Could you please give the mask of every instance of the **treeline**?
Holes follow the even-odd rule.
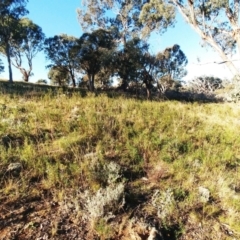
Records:
[[[46,57],[51,63],[47,66],[49,70],[48,76],[52,84],[63,86],[87,86],[91,92],[97,87],[106,88],[116,81],[119,83],[119,88],[125,91],[130,87],[135,88],[146,89],[148,98],[153,88],[160,93],[164,93],[169,88],[178,89],[181,85],[182,78],[187,74],[186,67],[188,62],[186,56],[177,43],[160,52],[153,54],[149,51],[148,38],[154,30],[162,34],[170,27],[174,25],[177,6],[190,25],[201,35],[202,39],[216,50],[231,70],[236,70],[227,55],[235,50],[240,40],[236,37],[229,39],[228,34],[232,34],[237,24],[235,20],[239,18],[238,10],[236,4],[229,6],[214,2],[215,6],[211,5],[202,6],[203,2],[198,2],[193,6],[189,1],[180,5],[177,1],[168,2],[162,1],[157,2],[153,0],[147,1],[115,1],[111,0],[95,1],[86,1],[82,9],[78,9],[79,22],[84,32],[80,38],[64,34],[46,38],[41,28],[31,20],[26,17],[28,13],[27,6],[27,0],[2,0],[0,4],[0,51],[8,60],[9,81],[13,82],[12,71],[12,66],[16,67],[22,74],[24,82],[28,82],[33,73],[33,59],[40,51],[44,51]],[[214,90],[222,87],[221,80],[206,77],[195,79],[190,86],[201,89]],[[218,14],[226,8],[228,10],[225,17],[231,20],[216,27],[212,21],[212,29],[209,22],[213,17],[217,18]],[[4,70],[4,66],[0,60],[0,72]],[[27,61],[28,67],[23,66],[23,59]],[[191,15],[186,14],[189,9]],[[47,82],[42,79],[38,82]],[[236,14],[230,14],[234,10]],[[201,9],[202,16],[199,12]]]
[[[112,81],[120,80],[120,88],[126,90],[131,85],[145,85],[149,96],[150,91],[154,84],[163,92],[165,86],[160,82],[168,82],[173,84],[187,74],[185,68],[188,59],[177,44],[164,50],[154,55],[149,53],[149,46],[146,41],[135,36],[128,37],[125,34],[123,39],[123,34],[115,24],[105,29],[99,28],[91,32],[86,32],[79,38],[69,36],[65,34],[46,38],[41,28],[25,16],[28,12],[26,8],[26,1],[20,1],[4,1],[1,5],[2,14],[1,19],[4,25],[1,32],[2,37],[1,46],[2,53],[7,57],[9,65],[9,81],[12,81],[12,73],[11,66],[18,68],[22,74],[24,82],[28,82],[33,70],[32,61],[38,52],[44,51],[47,59],[52,63],[48,66],[49,70],[48,76],[52,83],[62,86],[67,85],[77,86],[86,84],[91,92],[95,89],[95,85],[103,87],[111,85]],[[22,66],[23,58],[27,58],[28,70]]]

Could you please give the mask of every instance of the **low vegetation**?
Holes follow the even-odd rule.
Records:
[[[173,101],[146,101],[121,97],[110,97],[103,93],[101,94],[73,92],[69,93],[60,89],[53,94],[50,90],[43,94],[31,94],[27,91],[20,94],[10,93],[3,84],[1,88],[0,107],[0,232],[1,239],[174,239],[182,240],[189,239],[240,239],[240,177],[239,173],[240,161],[240,141],[238,131],[240,124],[240,108],[238,104],[230,103],[188,103]]]

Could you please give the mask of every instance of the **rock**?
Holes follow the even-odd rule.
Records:
[[[210,192],[207,188],[200,186],[198,189],[198,190],[200,197],[200,201],[203,202],[208,202],[210,198]]]
[[[14,163],[9,164],[8,168],[7,168],[6,172],[11,174],[15,176],[18,176],[20,173],[22,169],[22,164],[18,162]]]

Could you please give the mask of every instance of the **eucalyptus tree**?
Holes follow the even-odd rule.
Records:
[[[147,48],[138,56],[139,60],[139,69],[138,71],[140,74],[138,78],[138,81],[145,85],[147,92],[147,97],[150,98],[151,94],[151,90],[155,84],[159,91],[163,94],[169,87],[180,85],[180,82],[187,73],[185,68],[188,62],[187,58],[181,49],[179,45],[176,44],[171,47],[166,48],[164,51],[160,52],[155,55],[151,55],[147,50]]]
[[[187,72],[185,68],[188,62],[186,55],[185,55],[178,44],[174,44],[173,46],[169,47],[168,47],[163,51],[156,54],[156,62],[157,68],[156,75],[159,79],[160,78],[164,76],[167,76],[169,79],[180,80],[185,76],[186,76]]]
[[[240,22],[239,15],[240,11],[239,4],[239,0],[198,0],[194,1],[190,0],[164,0],[167,7],[170,3],[181,14],[186,21],[199,35],[206,44],[214,49],[219,55],[230,70],[234,74],[240,75],[239,69],[235,66],[233,62],[230,58],[237,48],[240,52]],[[162,6],[161,2],[154,0],[150,0],[144,5],[146,6],[150,4],[152,6],[150,8],[144,7],[142,9],[142,15],[146,16],[150,19],[155,16],[152,16],[152,12],[157,11],[158,8]]]
[[[102,67],[95,77],[95,86],[96,86],[100,88],[106,88],[110,86],[113,82],[113,78],[112,78],[114,74],[113,68],[109,65],[104,64],[106,65]]]
[[[43,45],[45,37],[45,36],[42,31],[41,27],[40,27],[27,18],[23,18],[19,20],[17,32],[18,37],[17,38],[14,42],[12,46],[12,52],[11,52],[13,60],[12,63],[17,69],[19,69],[23,76],[23,80],[28,83],[30,77],[32,73],[33,65],[33,59],[39,52],[43,50]],[[27,70],[24,66],[23,68],[23,61],[25,57],[27,60],[28,65],[28,69]]]
[[[156,82],[154,78],[154,72],[156,69],[156,57],[148,52],[147,52],[143,55],[142,56],[142,63],[141,78],[143,85],[144,83],[146,88],[147,94],[147,95],[148,100],[151,96],[151,90]]]
[[[113,84],[113,79],[114,73],[111,68],[107,67],[109,66],[105,66],[100,69],[100,70],[94,77],[94,87],[97,88],[106,89],[111,86],[112,82]],[[79,86],[82,87],[89,87],[89,78],[87,74],[84,74],[80,79]]]
[[[7,57],[8,66],[9,74],[9,81],[11,82],[13,81],[11,63],[11,56],[12,46],[18,36],[18,34],[16,34],[18,23],[19,25],[19,19],[27,14],[26,6],[27,0],[1,0],[0,3],[0,52]]]
[[[179,45],[176,44],[171,47],[166,48],[165,50],[156,54],[155,59],[155,67],[153,75],[156,80],[157,85],[159,90],[163,93],[164,92],[171,86],[182,80],[183,77],[186,76],[187,72],[185,68],[188,62],[187,58],[183,51],[181,49]]]
[[[146,38],[154,30],[158,30],[162,32],[169,26],[173,24],[174,14],[174,9],[172,5],[161,4],[161,1],[158,1],[158,5],[160,4],[161,6],[154,9],[154,12],[152,12],[151,18],[145,14],[141,14],[141,9],[146,6],[147,0],[82,0],[82,7],[78,9],[78,16],[80,24],[84,31],[91,29],[95,29],[99,28],[106,29],[111,26],[114,26],[118,28],[120,34],[120,38],[121,42],[125,45],[127,41],[137,36],[141,38]]]
[[[76,87],[76,74],[79,70],[80,66],[79,57],[78,58],[79,50],[78,39],[72,36],[69,36],[65,34],[61,34],[63,35],[58,35],[46,39],[44,45],[44,50],[46,54],[47,59],[50,60],[51,64],[46,67],[51,67],[55,66],[60,67],[67,69],[68,73],[70,76],[72,83],[73,87]]]
[[[96,75],[104,68],[109,68],[112,64],[113,58],[113,54],[116,45],[114,41],[114,37],[113,33],[109,30],[98,29],[90,33],[85,33],[80,37],[79,42],[79,49],[78,56],[80,60],[81,68],[87,75],[89,83],[88,85],[90,91],[94,91],[94,84]]]
[[[147,44],[143,41],[142,41],[138,38],[134,38],[131,40],[127,41],[123,49],[119,50],[115,61],[116,70],[115,70],[122,82],[120,88],[124,90],[126,90],[129,85],[130,82],[138,82],[142,72],[143,66],[143,57],[146,52],[147,52],[148,48],[148,44]]]
[[[56,85],[62,86],[66,86],[69,85],[70,79],[69,73],[68,69],[63,66],[52,66],[49,71],[48,73],[48,77],[51,81],[51,84]]]

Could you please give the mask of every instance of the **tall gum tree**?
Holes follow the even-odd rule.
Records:
[[[65,34],[61,34],[63,35],[58,35],[46,39],[44,45],[45,45],[44,50],[46,54],[47,59],[51,61],[51,63],[48,67],[60,67],[68,70],[68,74],[69,74],[72,81],[73,88],[74,87],[76,87],[76,73],[79,69],[80,68],[80,64],[78,56],[78,39],[73,36],[69,36]]]
[[[119,52],[118,50],[117,57],[115,63],[115,68],[118,75],[121,79],[121,84],[120,88],[125,91],[127,88],[130,82],[138,82],[141,77],[141,74],[143,66],[143,58],[144,54],[148,52],[148,46],[145,42],[138,38],[134,38],[131,40],[127,41],[124,47]]]
[[[205,43],[213,48],[217,52],[229,69],[234,75],[240,75],[240,70],[236,67],[231,59],[230,60],[231,56],[235,51],[237,47],[240,52],[240,33],[239,8],[240,0],[194,0],[165,0],[165,5],[171,4],[177,9],[186,21],[200,36]],[[151,12],[154,12],[160,6],[157,4],[152,4],[151,8],[142,7],[142,15],[148,16],[151,20]],[[151,4],[157,0],[150,0],[146,5]]]
[[[181,85],[180,83],[183,77],[186,76],[187,72],[185,68],[188,63],[187,57],[181,49],[179,45],[175,44],[174,46],[168,47],[163,51],[156,54],[155,59],[155,67],[153,74],[154,78],[156,81],[158,89],[162,95],[169,87],[174,86]]]
[[[48,77],[51,81],[51,84],[56,85],[62,86],[66,86],[69,85],[70,79],[69,73],[67,68],[60,66],[55,66],[51,67],[48,73]]]
[[[175,44],[174,46],[168,47],[163,51],[156,54],[156,66],[161,70],[156,72],[159,79],[163,78],[161,77],[166,77],[170,79],[180,81],[185,76],[186,76],[187,72],[185,68],[188,62],[187,58],[183,51],[181,49],[179,45]]]
[[[122,83],[121,88],[126,89],[130,78],[125,74],[133,74],[135,78],[139,71],[134,73],[133,69],[129,72],[129,66],[133,63],[125,63],[120,59],[128,58],[129,54],[129,43],[137,38],[147,43],[148,38],[154,30],[155,32],[161,33],[165,32],[167,28],[174,24],[175,13],[174,8],[171,4],[166,5],[164,2],[159,3],[157,8],[154,9],[151,13],[151,17],[147,14],[142,13],[141,11],[144,6],[147,11],[151,6],[148,4],[149,0],[126,0],[82,0],[82,6],[77,10],[79,22],[84,31],[90,30],[116,28],[118,34],[116,34],[115,41],[118,45],[118,57],[114,60],[120,61],[121,65],[117,67],[118,75],[121,74]],[[155,4],[157,4],[157,0]]]
[[[129,0],[125,1],[121,0],[82,0],[82,6],[77,10],[79,22],[84,31],[90,29],[94,29],[101,28],[106,29],[111,26],[117,27],[120,34],[120,39],[123,45],[125,45],[127,41],[137,37],[144,39],[148,37],[152,31],[157,30],[163,32],[165,29],[173,24],[174,16],[174,8],[171,4],[167,5],[163,3],[159,7],[155,8],[151,18],[147,15],[141,13],[141,8],[149,6],[145,4],[149,1],[145,0]]]
[[[187,58],[181,49],[179,45],[175,44],[174,46],[168,47],[163,51],[159,52],[155,55],[151,55],[148,51],[142,51],[142,56],[139,57],[141,65],[140,75],[142,82],[145,86],[147,91],[147,97],[150,98],[151,94],[151,89],[155,83],[159,91],[162,95],[169,87],[174,86],[180,85],[180,82],[187,72],[185,68],[188,62]]]
[[[11,57],[12,45],[15,40],[16,32],[18,23],[20,18],[29,13],[26,9],[27,0],[1,0],[0,3],[0,51],[3,55],[7,57],[8,66],[9,74],[9,82],[13,82],[12,70],[11,63]]]
[[[28,83],[30,77],[32,73],[33,65],[32,66],[33,59],[39,52],[43,50],[43,45],[45,37],[42,31],[41,27],[33,23],[30,19],[26,18],[22,18],[19,22],[18,27],[18,32],[17,30],[18,37],[16,37],[16,40],[12,46],[12,59],[13,57],[12,65],[19,69],[23,76],[23,80]],[[28,68],[27,70],[24,66],[23,68],[23,61],[24,57],[26,58],[28,64]]]
[[[115,43],[113,38],[114,34],[110,31],[99,29],[89,33],[85,33],[81,36],[79,40],[79,44],[80,48],[78,57],[79,57],[81,65],[81,69],[87,74],[88,78],[88,85],[90,91],[94,91],[95,86],[94,85],[96,75],[107,66],[108,68],[111,64],[112,55],[114,51],[115,47]]]

